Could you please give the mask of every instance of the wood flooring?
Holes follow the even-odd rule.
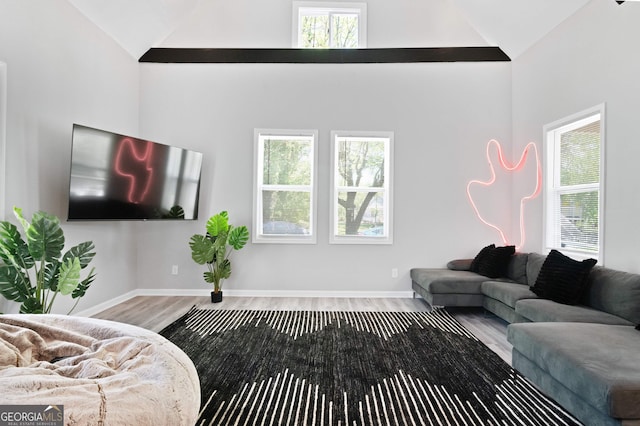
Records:
[[[422,299],[394,298],[387,299],[375,298],[301,298],[225,297],[222,303],[212,305],[208,296],[137,296],[99,313],[92,317],[127,323],[158,332],[184,314],[194,305],[207,305],[216,309],[261,310],[374,311],[428,311],[432,308]],[[452,315],[488,347],[498,354],[502,359],[511,365],[511,346],[506,339],[506,322],[480,308],[447,308]]]

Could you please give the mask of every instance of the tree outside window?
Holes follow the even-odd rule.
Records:
[[[303,48],[361,48],[366,47],[366,3],[338,3],[316,2],[294,2],[294,38],[294,47]]]
[[[334,158],[333,177],[332,222],[332,243],[392,243],[391,220],[391,169],[392,135],[388,133],[382,134],[376,132],[359,134],[334,132],[332,137]]]

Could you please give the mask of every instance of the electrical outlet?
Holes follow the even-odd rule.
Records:
[[[398,276],[398,268],[392,268],[391,273],[391,277],[393,278],[397,278]]]
[[[178,265],[172,265],[171,274],[174,275],[178,275]]]

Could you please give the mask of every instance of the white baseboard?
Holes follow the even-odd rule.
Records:
[[[257,297],[300,298],[409,298],[413,297],[413,291],[322,291],[308,291],[266,290],[224,290],[225,296],[240,297]]]
[[[289,298],[412,298],[415,294],[411,291],[325,291],[271,290],[224,290],[224,295],[228,297],[266,297]],[[210,289],[137,289],[89,308],[73,314],[76,316],[89,317],[124,302],[136,296],[210,296]]]
[[[89,317],[112,307],[118,304],[126,301],[138,295],[138,290],[134,290],[94,306],[78,312],[73,312],[72,315],[74,316]]]

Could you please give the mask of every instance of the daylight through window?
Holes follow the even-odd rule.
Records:
[[[254,225],[253,242],[312,243],[316,242],[315,221],[315,176],[317,143],[317,131],[278,131],[256,130],[255,141],[256,146],[255,155]]]
[[[293,27],[293,46],[300,48],[361,48],[366,47],[366,3],[338,3],[316,2],[293,2],[294,9],[293,14],[294,18]]]
[[[546,217],[546,248],[570,252],[587,257],[601,257],[601,235],[603,186],[602,182],[603,146],[603,120],[604,110],[602,106],[597,110],[546,129],[547,141]]]
[[[393,134],[384,132],[354,133],[332,132],[333,163],[332,228],[331,243],[340,243],[391,244],[392,240],[391,218],[392,214],[392,172]]]

